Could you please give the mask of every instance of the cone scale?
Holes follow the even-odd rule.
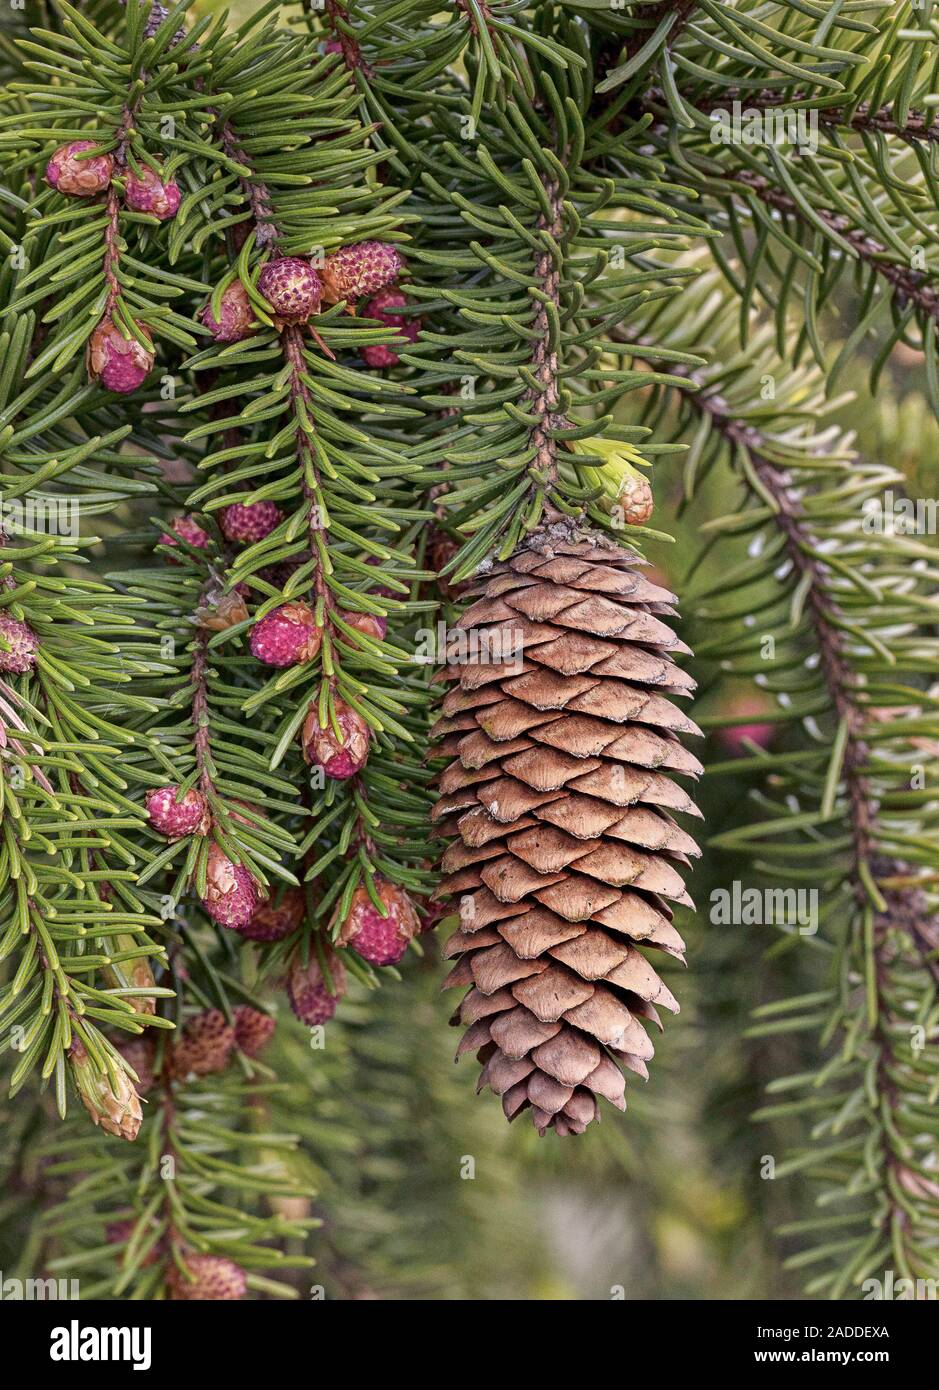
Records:
[[[535,533],[508,561],[490,564],[475,586],[440,678],[450,684],[435,731],[438,755],[452,759],[438,778],[440,796],[433,813],[439,832],[448,839],[437,897],[459,907],[460,924],[446,950],[457,961],[445,984],[468,987],[455,1019],[466,1029],[457,1054],[475,1050],[483,1066],[479,1084],[498,1093],[510,1121],[528,1108],[538,1132],[580,1133],[597,1117],[600,1098],[625,1109],[625,1068],[645,1078],[654,1049],[646,1024],[660,1025],[658,1010],[679,1008],[655,966],[665,955],[684,961],[684,943],[672,923],[672,904],[691,905],[680,871],[700,851],[672,814],[700,814],[679,780],[697,777],[703,769],[679,738],[701,732],[674,702],[695,688],[674,658],[689,653],[668,624],[674,596],[642,576],[640,557],[602,536],[585,535],[564,522]]]

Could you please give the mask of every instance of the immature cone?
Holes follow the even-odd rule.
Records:
[[[142,1109],[139,1097],[131,1078],[121,1069],[116,1067],[113,1078],[104,1073],[97,1073],[83,1043],[75,1035],[69,1049],[69,1059],[78,1091],[85,1107],[95,1124],[111,1135],[132,1141],[137,1137],[142,1119]]]
[[[329,946],[325,944],[324,949],[329,978],[327,982],[317,953],[311,949],[308,965],[303,966],[299,952],[294,958],[287,978],[287,992],[291,1010],[300,1021],[310,1027],[325,1024],[334,1016],[339,1002],[346,992],[346,973],[345,968],[337,953]]]
[[[213,843],[208,849],[206,893],[201,903],[208,915],[222,926],[240,931],[250,922],[257,908],[258,894],[255,882],[248,870],[228,859],[218,845]]]
[[[211,299],[199,313],[200,320],[208,329],[217,342],[227,343],[239,341],[250,335],[255,322],[254,315],[248,295],[241,281],[236,279],[223,290],[220,300],[218,320],[212,315]]]
[[[239,928],[239,934],[248,939],[262,941],[274,941],[282,939],[297,930],[303,920],[306,909],[305,899],[301,890],[287,887],[278,903],[269,898],[262,901],[247,924]]]
[[[672,655],[688,651],[665,622],[673,596],[641,577],[635,556],[606,539],[578,537],[566,522],[538,532],[506,562],[491,564],[465,616],[444,678],[452,680],[435,733],[443,737],[439,752],[454,759],[439,778],[441,796],[432,814],[442,833],[453,839],[443,858],[439,897],[459,900],[460,927],[447,944],[447,955],[459,957],[447,984],[471,986],[457,1015],[467,1029],[458,1052],[476,1050],[484,1066],[480,1081],[500,1095],[509,1120],[529,1106],[538,1132],[581,1133],[595,1116],[600,1095],[623,1110],[625,1082],[617,1062],[644,1077],[653,1046],[639,1019],[658,1021],[656,1005],[677,1010],[673,996],[637,947],[638,942],[683,960],[683,942],[672,924],[668,900],[691,905],[675,866],[699,851],[669,813],[698,811],[668,773],[697,776],[702,769],[676,736],[699,731],[667,697],[689,695],[694,683],[675,665]]]
[[[245,1272],[234,1262],[224,1257],[202,1254],[189,1254],[185,1257],[186,1275],[174,1267],[167,1276],[171,1301],[236,1301],[245,1297],[247,1286]]]
[[[317,625],[313,611],[304,603],[288,603],[267,613],[252,629],[250,643],[252,654],[266,664],[281,668],[312,661],[318,653],[322,640],[322,628]]]
[[[236,1041],[236,1030],[228,1023],[221,1010],[211,1009],[203,1011],[190,1020],[172,1051],[172,1072],[179,1077],[185,1077],[190,1075],[203,1076],[224,1070]]]
[[[397,290],[387,289],[381,291],[367,302],[362,312],[363,317],[378,320],[386,326],[397,330],[400,336],[411,342],[415,342],[421,329],[416,319],[403,317],[397,310],[406,306],[408,302],[405,296]],[[390,345],[380,344],[367,346],[360,350],[361,357],[370,368],[379,369],[396,366],[400,360],[399,354]]]
[[[320,726],[318,708],[312,705],[303,726],[301,736],[304,759],[311,765],[321,767],[326,776],[335,780],[346,780],[356,775],[365,765],[368,759],[370,735],[366,720],[340,698],[336,698],[334,702],[336,720],[340,734],[338,738],[330,720],[324,728]]]
[[[256,1057],[275,1032],[275,1021],[271,1016],[245,1005],[236,1008],[233,1013],[234,1019],[236,1044],[248,1057]]]
[[[180,538],[195,549],[205,549],[209,544],[209,536],[204,530],[192,517],[182,515],[173,519],[170,524],[171,532],[161,534],[159,543],[169,546],[178,546]],[[169,562],[175,565],[179,562],[174,559]]]
[[[0,674],[22,674],[32,669],[35,665],[38,642],[35,634],[28,624],[14,618],[6,611],[0,609]]]
[[[181,198],[179,186],[172,178],[164,182],[156,172],[147,166],[141,166],[139,173],[129,173],[126,180],[124,199],[127,206],[133,210],[152,214],[162,221],[172,219],[178,210]]]
[[[92,197],[106,190],[110,183],[113,171],[113,162],[109,153],[81,158],[82,153],[95,148],[95,141],[77,140],[59,147],[53,154],[47,164],[45,173],[46,181],[61,194],[80,197]]]
[[[226,539],[234,543],[252,543],[264,538],[281,522],[283,514],[274,502],[261,501],[249,504],[235,503],[223,509],[220,514],[219,521],[222,532]]]
[[[420,930],[416,911],[406,891],[394,884],[376,875],[375,886],[386,911],[384,916],[374,904],[364,885],[360,885],[354,892],[347,915],[342,923],[337,940],[340,946],[349,946],[368,962],[376,966],[396,964],[403,956],[411,940]]]
[[[108,390],[122,394],[131,393],[140,386],[153,367],[154,357],[151,340],[145,330],[141,329],[142,335],[150,346],[146,347],[134,337],[126,337],[107,314],[99,322],[89,338],[86,357],[89,374]]]
[[[207,801],[203,794],[195,788],[189,789],[182,798],[178,799],[179,787],[172,785],[149,791],[146,796],[147,815],[150,825],[159,833],[172,841],[191,834],[205,835],[212,824]]]
[[[364,241],[340,248],[326,257],[320,271],[323,301],[333,303],[343,300],[352,303],[367,295],[373,295],[398,280],[405,261],[396,246],[378,241]]]
[[[270,306],[277,318],[284,324],[297,324],[306,322],[310,315],[318,311],[321,297],[321,283],[316,271],[308,261],[293,257],[283,257],[265,264],[259,276],[258,291]]]

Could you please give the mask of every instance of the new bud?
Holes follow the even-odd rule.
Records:
[[[585,482],[601,490],[597,505],[609,514],[618,509],[627,524],[642,525],[651,518],[653,510],[653,496],[651,486],[636,466],[646,463],[638,450],[628,443],[597,436],[589,439],[573,441],[568,448],[574,455],[602,460],[600,464],[579,463],[576,467]]]
[[[45,178],[50,185],[62,194],[79,197],[91,197],[103,192],[109,187],[113,172],[113,159],[107,154],[82,157],[84,152],[96,149],[96,143],[88,140],[77,140],[59,147],[52,155],[46,166]]]
[[[115,1065],[114,1076],[97,1072],[83,1043],[76,1035],[72,1041],[68,1055],[76,1085],[83,1103],[95,1124],[110,1134],[132,1142],[137,1137],[142,1119],[142,1107],[136,1090],[130,1078],[124,1070]]]
[[[129,173],[126,180],[124,199],[127,206],[135,211],[152,214],[162,221],[172,219],[178,210],[181,198],[179,186],[172,178],[164,182],[160,175],[148,166],[141,166],[138,173]]]
[[[108,390],[122,394],[132,393],[140,386],[152,369],[154,362],[151,340],[145,330],[140,330],[149,347],[145,346],[134,337],[125,337],[109,316],[104,316],[94,330],[89,340],[86,357],[89,374]]]
[[[341,925],[337,940],[340,945],[352,947],[363,959],[376,966],[396,964],[403,956],[409,943],[420,929],[417,914],[410,899],[402,888],[380,877],[375,878],[375,887],[385,910],[386,916],[375,906],[364,885],[360,885],[353,895],[347,916]],[[335,925],[335,916],[330,926]]]
[[[206,891],[202,903],[205,910],[211,918],[222,926],[238,930],[247,925],[256,911],[258,898],[257,887],[249,871],[243,866],[234,864],[214,842],[209,848]]]
[[[273,313],[283,324],[294,324],[305,323],[310,316],[318,311],[321,297],[321,283],[316,271],[308,261],[294,257],[283,257],[269,262],[263,267],[258,280],[258,291],[270,306]]]
[[[312,610],[305,603],[289,603],[271,611],[253,627],[249,644],[253,655],[266,664],[281,668],[312,661],[319,651],[322,639],[322,630],[316,623]]]
[[[247,1291],[246,1275],[243,1269],[227,1258],[206,1254],[189,1253],[185,1257],[186,1273],[174,1267],[169,1273],[168,1280],[171,1301],[236,1301],[244,1298]]]
[[[239,341],[247,337],[254,331],[255,319],[249,298],[241,281],[237,278],[223,290],[220,300],[218,320],[212,314],[211,301],[205,305],[199,314],[201,321],[209,330],[216,342],[227,343]]]
[[[321,767],[327,777],[337,780],[345,780],[354,776],[363,768],[368,758],[370,737],[369,728],[365,719],[338,697],[334,703],[335,719],[339,729],[338,737],[331,720],[324,728],[320,726],[318,710],[312,705],[303,726],[301,738],[304,758],[310,765]]]
[[[369,637],[380,640],[386,636],[387,630],[387,618],[383,616],[359,611],[343,611],[341,615],[344,622],[358,631]]]
[[[225,593],[216,588],[211,588],[205,597],[205,601],[195,610],[194,619],[200,627],[213,631],[222,631],[246,621],[249,616],[243,593],[247,586],[239,584],[230,593]]]

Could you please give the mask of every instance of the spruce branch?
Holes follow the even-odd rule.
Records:
[[[704,309],[722,370],[678,366],[696,389],[680,395],[676,415],[697,439],[686,484],[695,493],[705,472],[725,455],[736,465],[745,501],[734,515],[712,521],[711,535],[748,534],[750,557],[690,600],[697,619],[719,629],[699,650],[776,694],[803,760],[795,769],[787,752],[767,751],[754,760],[766,788],[756,796],[764,820],[718,837],[716,845],[756,855],[761,875],[777,882],[792,881],[794,856],[806,859],[797,881],[819,883],[824,893],[818,922],[835,944],[806,938],[829,961],[827,1009],[812,1015],[802,1000],[776,1000],[757,1011],[759,1036],[790,1027],[820,1028],[828,1060],[819,1073],[772,1082],[771,1093],[791,1092],[814,1118],[809,1143],[777,1168],[777,1176],[804,1169],[823,1184],[824,1200],[844,1210],[845,1239],[837,1252],[810,1245],[792,1259],[793,1267],[821,1266],[809,1290],[842,1297],[890,1259],[925,1276],[936,1264],[929,1219],[930,1139],[919,1133],[918,1106],[934,1082],[933,1027],[927,1021],[925,1046],[917,1046],[909,1020],[932,1018],[936,990],[935,947],[925,926],[934,896],[935,845],[930,812],[903,787],[918,756],[914,740],[935,725],[935,709],[925,690],[936,658],[932,621],[936,577],[915,537],[869,534],[863,525],[864,506],[903,479],[884,466],[856,464],[831,430],[814,437],[803,422],[819,383],[773,359],[767,332],[755,334],[745,355],[725,350],[735,310],[708,271],[686,303],[686,323],[667,305],[651,314],[644,334],[653,363],[656,343],[680,346]],[[753,633],[775,632],[775,656],[761,662],[755,637],[735,626],[749,595],[759,617]],[[772,425],[762,421],[755,381],[775,381]],[[763,1110],[767,1120],[786,1111],[786,1101]]]
[[[836,128],[846,128],[859,133],[872,132],[896,137],[912,145],[918,142],[935,143],[939,138],[939,124],[929,110],[908,109],[904,122],[899,122],[891,104],[873,108],[866,102],[831,104],[829,98],[823,105],[811,91],[780,92],[776,88],[752,91],[744,88],[728,87],[713,91],[680,89],[678,94],[682,100],[707,116],[716,111],[726,112],[738,100],[743,108],[766,112],[779,110],[789,112],[803,108],[814,114],[821,125]],[[659,116],[668,107],[668,97],[661,88],[652,87],[640,97],[639,106]]]
[[[743,185],[765,204],[790,217],[801,219],[805,225],[813,225],[818,221],[841,242],[849,246],[855,255],[892,286],[900,308],[912,303],[931,319],[939,320],[939,291],[926,281],[924,274],[889,260],[890,250],[843,215],[822,207],[813,208],[814,218],[808,219],[805,209],[787,192],[771,185],[763,175],[745,169],[734,172],[732,181]]]

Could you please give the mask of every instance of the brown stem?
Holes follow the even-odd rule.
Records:
[[[104,235],[104,273],[108,288],[103,317],[109,317],[116,302],[120,298],[121,290],[117,272],[120,258],[119,241],[119,216],[120,206],[118,196],[112,183],[108,190],[106,203],[107,219]]]
[[[192,695],[191,723],[193,730],[193,746],[199,773],[199,783],[202,793],[208,798],[214,794],[214,786],[211,773],[212,760],[211,755],[208,704],[207,673],[209,632],[201,626],[197,630],[196,647],[190,675]],[[205,601],[208,590],[212,587],[211,580],[203,589],[200,595],[200,606]]]
[[[325,531],[319,499],[319,481],[306,433],[298,424],[295,434],[297,456],[301,469],[301,486],[309,507],[308,531],[310,555],[317,561],[315,573],[315,590],[318,598],[322,597],[328,609],[329,594],[322,575],[319,561],[318,537]],[[299,325],[288,325],[281,331],[281,351],[291,367],[290,395],[295,414],[299,405],[307,417],[312,419],[313,405],[309,390],[303,378],[305,371],[303,336]],[[313,473],[314,483],[310,482],[309,473]]]
[[[331,30],[340,45],[343,59],[347,68],[351,71],[359,70],[366,76],[370,76],[371,68],[364,58],[357,38],[341,27],[340,21],[347,18],[345,6],[338,3],[338,0],[326,0],[326,11]]]
[[[533,325],[537,335],[531,361],[532,371],[539,388],[528,391],[526,409],[540,418],[530,432],[529,443],[537,451],[531,466],[552,484],[557,478],[557,445],[550,432],[565,424],[565,417],[558,412],[560,401],[558,384],[560,367],[557,350],[550,347],[550,319],[544,301],[540,301]],[[553,306],[556,314],[560,311],[560,269],[555,263],[551,250],[546,248],[537,258],[535,273],[536,284]],[[559,185],[553,183],[544,185],[550,208],[550,217],[543,211],[539,218],[538,231],[547,231],[553,243],[558,244],[563,233],[563,211]]]
[[[862,230],[855,227],[846,216],[824,209],[815,209],[816,214],[827,228],[840,235],[855,251],[859,259],[870,266],[893,286],[901,303],[911,302],[939,323],[939,291],[924,282],[920,273],[883,259],[889,254],[887,248]],[[733,176],[734,182],[745,185],[766,205],[779,211],[807,222],[804,212],[790,195],[772,184],[762,175],[750,170],[737,170]]]
[[[848,128],[858,132],[873,131],[894,135],[911,144],[923,141],[939,143],[939,122],[929,120],[929,114],[914,110],[909,112],[907,120],[902,126],[895,119],[889,106],[872,109],[866,102],[851,109],[847,105],[812,108],[820,124],[834,128]],[[778,91],[767,89],[751,92],[738,88],[728,88],[721,91],[698,95],[679,93],[697,109],[706,114],[716,110],[725,110],[729,102],[740,101],[745,108],[763,111],[807,105],[813,101],[812,93],[797,91],[782,102]],[[659,111],[668,105],[662,89],[651,88],[642,99],[642,106]]]
[[[275,244],[280,237],[275,222],[269,189],[261,180],[239,174],[239,184],[252,213],[257,246],[261,249]],[[220,137],[222,146],[226,154],[236,162],[251,169],[250,159],[240,147],[237,136],[230,124],[226,122],[221,126]]]
[[[467,18],[474,37],[479,37],[479,26],[476,15],[468,0],[457,0],[457,7],[463,11]],[[491,13],[488,3],[484,0],[479,0],[478,8],[484,22],[488,25]]]

